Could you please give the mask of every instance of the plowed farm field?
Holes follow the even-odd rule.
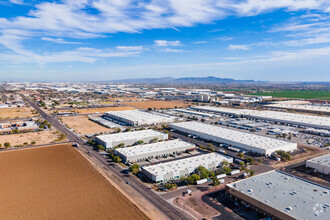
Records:
[[[99,174],[83,156],[70,145],[54,145],[54,146],[34,148],[3,152],[0,152],[0,196],[1,200],[0,211],[0,219],[109,219],[131,219],[138,220],[147,218],[139,209],[124,196],[100,174]]]
[[[165,109],[168,108],[172,108],[179,107],[177,108],[185,107],[188,105],[180,101],[140,101],[138,102],[125,102],[121,103],[123,104],[134,107],[146,109],[151,108],[161,109],[161,108]]]

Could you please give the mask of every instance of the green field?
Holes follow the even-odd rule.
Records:
[[[254,93],[249,93],[245,95],[258,95],[269,96],[287,98],[307,99],[315,99],[326,100],[330,100],[330,91],[324,91],[306,90],[271,90],[273,91],[269,91]]]

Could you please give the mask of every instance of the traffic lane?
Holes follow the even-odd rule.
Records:
[[[167,200],[181,196],[182,194],[188,190],[192,191],[193,192],[198,190],[198,189],[192,186],[188,186],[188,187],[181,188],[174,191],[169,192],[161,194],[159,195],[166,200]]]

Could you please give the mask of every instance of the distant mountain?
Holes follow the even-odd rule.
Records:
[[[229,78],[220,78],[212,76],[207,76],[209,77],[192,77],[174,78],[170,77],[156,78],[144,78],[130,79],[126,79],[110,81],[110,82],[119,83],[130,83],[139,84],[148,83],[161,84],[165,83],[170,84],[222,84],[243,83],[252,83],[257,81],[251,80],[237,80]]]
[[[209,77],[188,77],[175,79],[175,82],[184,83],[234,83],[241,82],[245,83],[250,82],[256,82],[253,80],[236,80],[229,78],[220,78],[212,76],[207,76]]]

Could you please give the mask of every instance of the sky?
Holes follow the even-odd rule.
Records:
[[[39,81],[96,81],[137,78],[174,77],[192,77],[213,76],[225,78],[271,81],[330,81],[330,0],[134,0],[0,0],[0,80]]]

